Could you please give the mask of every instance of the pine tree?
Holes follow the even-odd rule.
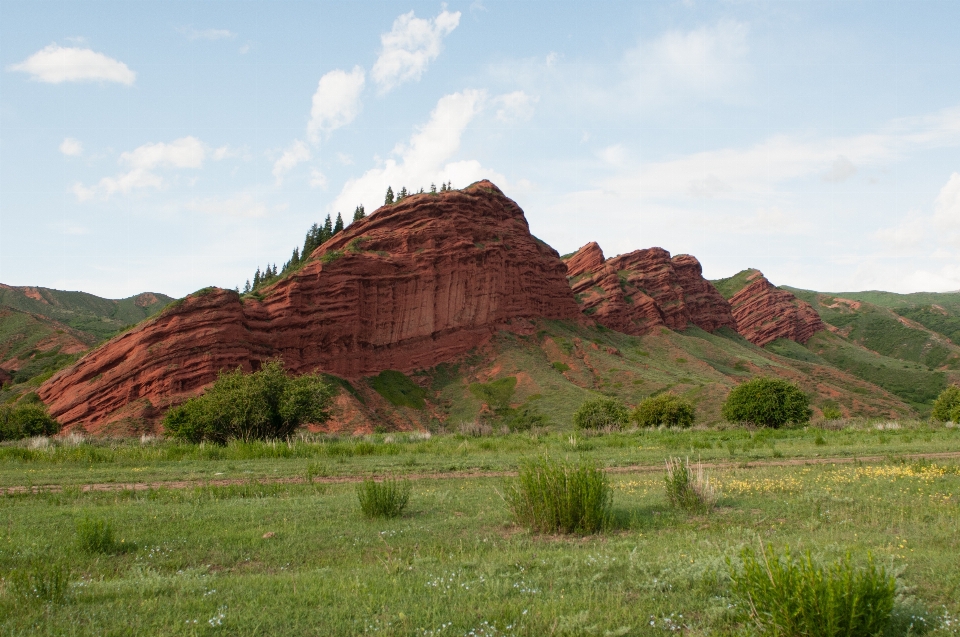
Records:
[[[260,285],[262,280],[262,276],[259,267],[258,267],[254,276],[253,283],[253,289],[257,289]]]
[[[333,228],[333,235],[335,235],[342,231],[344,227],[344,225],[341,214],[338,212],[335,224]]]
[[[394,195],[392,187],[388,186],[385,197],[385,205],[394,204]]]
[[[435,184],[436,183],[431,183],[430,188],[430,194],[437,194],[437,188]]]
[[[247,280],[244,287],[243,292],[245,294],[251,292],[251,285],[250,280]]]
[[[319,231],[319,227],[315,222],[305,235],[304,246],[302,252],[303,257],[307,258],[319,244],[317,242]]]
[[[320,234],[320,243],[321,245],[330,239],[333,235],[333,226],[330,215],[328,214],[325,219],[323,227]]]
[[[422,186],[417,194],[424,194],[424,190]]]
[[[356,207],[354,214],[353,221],[357,221],[361,219],[365,218],[365,213],[363,205],[360,205]]]
[[[405,186],[400,189],[399,195],[397,199],[398,201],[403,199],[407,197],[408,195],[407,188],[406,190]]]

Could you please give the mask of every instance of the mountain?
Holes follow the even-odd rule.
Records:
[[[119,300],[104,299],[87,293],[59,291],[41,287],[16,287],[0,284],[0,383],[20,384],[32,379],[36,385],[53,371],[76,360],[81,353],[120,331],[156,313],[173,299],[162,294],[146,293]]]

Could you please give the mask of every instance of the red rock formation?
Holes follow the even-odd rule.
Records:
[[[685,329],[690,322],[710,332],[724,326],[735,328],[736,324],[727,303],[708,280],[703,279],[699,262],[690,255],[679,255],[671,260],[670,253],[660,248],[639,250],[603,261],[599,246],[594,243],[587,245],[567,260],[569,281],[583,312],[606,327],[629,334],[640,335],[661,324],[674,329]]]
[[[62,423],[97,429],[126,404],[146,398],[159,408],[214,381],[219,370],[240,366],[248,370],[273,357],[281,357],[291,372],[320,370],[354,378],[388,369],[410,371],[448,361],[485,342],[498,328],[517,318],[575,319],[581,316],[565,280],[566,268],[554,250],[531,236],[521,209],[490,182],[481,181],[464,190],[410,196],[355,223],[316,250],[302,269],[262,290],[260,300],[218,288],[192,295],[147,323],[109,341],[39,387],[39,394]]]
[[[816,332],[826,328],[815,309],[807,303],[797,298],[791,293],[773,286],[759,271],[755,271],[747,277],[748,284],[740,290],[730,299],[733,315],[737,322],[737,331],[752,343],[763,346],[779,338],[786,338],[803,344]]]
[[[596,242],[590,242],[581,248],[575,253],[565,260],[568,277],[575,277],[586,272],[592,272],[601,266],[605,260],[602,250]]]

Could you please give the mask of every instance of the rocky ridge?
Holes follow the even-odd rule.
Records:
[[[294,374],[318,370],[353,379],[388,369],[411,371],[446,362],[486,342],[499,329],[524,330],[524,318],[579,319],[581,315],[565,279],[566,268],[554,250],[531,235],[522,210],[490,182],[481,181],[463,190],[410,196],[354,223],[315,251],[301,269],[251,296],[210,287],[169,306],[156,317],[111,340],[48,380],[37,392],[62,424],[96,430],[120,415],[147,416],[204,388],[224,369],[256,369],[264,360],[279,357]]]
[[[788,291],[780,289],[770,283],[760,271],[753,270],[746,273],[745,285],[728,300],[737,323],[737,331],[748,340],[756,345],[763,346],[779,338],[784,338],[805,344],[816,332],[827,328],[816,311],[810,304],[798,298]]]

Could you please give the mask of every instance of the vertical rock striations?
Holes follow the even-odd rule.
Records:
[[[410,371],[448,361],[485,342],[498,329],[516,318],[576,319],[581,316],[565,279],[566,268],[554,250],[531,235],[522,210],[493,184],[483,180],[463,190],[410,196],[357,221],[315,251],[302,269],[243,299],[233,291],[210,289],[193,294],[146,323],[104,344],[42,385],[38,392],[60,422],[96,428],[130,403],[145,399],[159,408],[212,382],[221,369],[256,368],[265,359],[281,357],[291,372],[324,371],[353,378],[389,369]]]

